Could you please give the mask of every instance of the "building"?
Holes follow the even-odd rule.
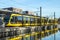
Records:
[[[11,7],[7,8],[2,8],[3,10],[7,10],[18,13],[22,13],[22,9],[18,8]]]
[[[34,15],[34,12],[30,11],[24,11],[21,9],[19,8],[10,7],[6,8],[2,8],[2,10],[0,10],[0,12],[4,13],[2,12],[6,13],[5,12],[17,13],[29,15]]]
[[[23,11],[23,14],[32,15],[34,15],[34,12],[30,11]]]

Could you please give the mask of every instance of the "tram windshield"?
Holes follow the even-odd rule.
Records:
[[[11,16],[6,15],[4,18],[4,22],[8,22],[10,17]]]

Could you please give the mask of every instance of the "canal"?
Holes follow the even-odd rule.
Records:
[[[54,34],[52,34],[43,38],[40,39],[43,40],[60,40],[60,31],[59,31]]]

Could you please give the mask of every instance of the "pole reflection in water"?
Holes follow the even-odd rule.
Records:
[[[44,40],[54,40],[54,35],[55,34],[52,34],[43,38],[41,39]],[[55,39],[56,40],[60,40],[60,31],[59,31],[55,33],[56,38]]]

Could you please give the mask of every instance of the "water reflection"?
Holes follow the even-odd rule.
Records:
[[[54,40],[54,34],[49,35],[51,36],[47,36],[43,38],[41,39],[43,40]],[[60,40],[60,31],[56,32],[58,33],[55,33],[55,40]]]

